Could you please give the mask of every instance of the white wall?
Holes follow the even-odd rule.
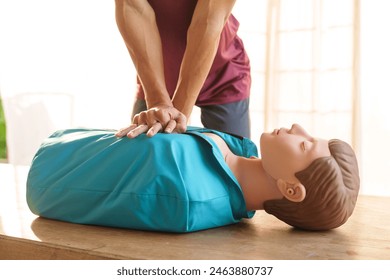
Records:
[[[389,15],[390,7],[390,1],[382,0],[361,0],[361,84],[362,112],[361,116],[362,128],[361,132],[362,142],[361,158],[362,182],[363,191],[370,194],[378,194],[390,196],[390,97],[390,39],[389,35],[390,19]]]
[[[135,75],[131,62],[116,26],[114,14],[114,1],[100,0],[69,0],[65,1],[55,0],[20,0],[16,1],[0,0],[0,91],[3,97],[23,93],[65,93],[74,96],[74,125],[108,127],[117,128],[128,122],[133,96]]]

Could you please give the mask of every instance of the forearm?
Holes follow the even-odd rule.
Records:
[[[234,5],[235,0],[211,1],[199,1],[194,13],[193,19],[189,28],[187,35],[187,45],[182,62],[179,75],[178,82],[173,99],[173,103],[175,107],[189,118],[190,114],[202,87],[208,75],[216,54],[218,47],[221,33]]]
[[[219,42],[219,36],[213,32],[210,32],[204,24],[198,24],[201,26],[197,27],[197,23],[188,33],[188,41],[186,50],[183,59],[177,85],[173,99],[173,103],[176,108],[187,116],[188,119],[191,114],[192,109],[198,97],[200,91],[207,77],[217,50]]]
[[[163,63],[163,59],[161,41],[155,18],[154,12],[146,0],[125,1],[121,0],[116,0],[116,18],[118,27],[125,42],[143,87],[148,108],[163,104],[166,105],[172,105],[168,92],[166,88]]]

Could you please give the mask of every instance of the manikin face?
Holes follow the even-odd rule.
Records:
[[[293,124],[290,129],[283,128],[279,129],[275,129],[272,133],[263,133],[260,140],[260,147],[262,160],[264,169],[274,180],[281,179],[291,183],[299,182],[294,174],[305,169],[316,159],[322,157],[330,156],[330,152],[327,140],[314,138],[310,135],[299,125]]]

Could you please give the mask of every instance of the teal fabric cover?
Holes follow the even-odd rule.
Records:
[[[206,129],[189,127],[186,134],[166,134],[160,133],[150,139],[144,134],[134,139],[115,137],[113,130],[91,129],[73,129],[58,131],[44,141],[34,158],[27,178],[27,202],[32,212],[38,216],[76,223],[109,226],[144,230],[178,232],[189,232],[222,226],[238,222],[243,218],[251,218],[255,213],[246,211],[245,203],[241,189],[236,179],[224,161],[222,155],[214,142],[201,132],[212,132],[221,136],[228,144],[235,154],[247,157],[257,156],[257,147],[250,140]]]

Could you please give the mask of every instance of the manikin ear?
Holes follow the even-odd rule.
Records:
[[[278,179],[277,181],[277,185],[280,191],[283,195],[285,197],[289,200],[293,202],[299,202],[303,201],[306,195],[306,190],[304,186],[299,182],[293,183],[286,182],[286,181],[282,179]]]

